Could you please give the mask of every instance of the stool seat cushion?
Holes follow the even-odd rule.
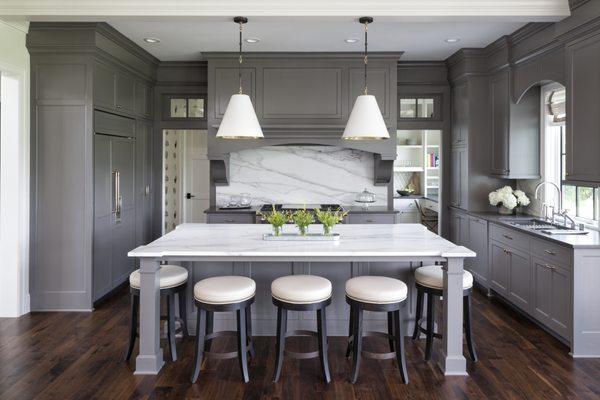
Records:
[[[433,265],[427,266],[420,267],[415,270],[415,281],[419,284],[431,288],[439,289],[443,289],[443,271],[441,266],[437,265]],[[463,290],[471,288],[473,285],[473,277],[470,272],[465,270],[463,273]]]
[[[327,279],[322,277],[311,275],[291,275],[278,278],[273,281],[271,285],[271,291],[273,297],[284,302],[298,304],[304,304],[317,303],[326,300],[332,296],[332,283]]]
[[[247,277],[241,276],[218,276],[204,279],[196,283],[194,287],[194,296],[197,301],[210,304],[223,304],[238,303],[250,299],[255,295],[256,289],[255,281]]]
[[[403,301],[407,298],[408,289],[406,284],[400,280],[394,278],[378,276],[359,276],[346,281],[345,288],[346,295],[350,298],[361,302],[377,304],[386,304],[395,303]]]
[[[166,289],[178,286],[186,282],[188,278],[188,269],[175,265],[161,265],[159,272],[159,281],[160,289]],[[129,278],[130,286],[136,289],[140,288],[141,275],[139,269],[130,274]]]

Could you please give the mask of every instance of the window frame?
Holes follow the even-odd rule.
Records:
[[[397,119],[404,122],[407,121],[438,121],[442,120],[442,98],[440,94],[407,94],[403,93],[398,95],[397,102]],[[429,117],[419,117],[418,114],[419,111],[418,106],[418,101],[426,99],[433,99],[433,116]],[[415,105],[415,117],[401,117],[401,100],[413,100]]]
[[[202,121],[207,120],[207,95],[199,95],[188,93],[186,94],[164,94],[162,97],[162,121]],[[171,99],[186,99],[186,115],[189,115],[189,100],[203,99],[203,117],[171,117]]]

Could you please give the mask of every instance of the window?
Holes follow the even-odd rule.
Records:
[[[399,119],[409,119],[413,120],[418,119],[433,119],[437,120],[440,118],[439,113],[440,102],[441,98],[435,95],[421,96],[399,97]]]
[[[163,119],[166,120],[195,119],[205,119],[205,99],[197,96],[186,96],[168,95],[163,97]]]

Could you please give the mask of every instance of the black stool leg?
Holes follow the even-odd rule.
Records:
[[[246,309],[245,313],[246,319],[246,332],[248,344],[248,346],[251,358],[255,359],[255,352],[253,344],[252,329],[251,304]]]
[[[426,343],[425,360],[428,361],[430,360],[432,347],[433,343],[434,333],[434,299],[436,297],[429,293],[427,295],[427,328]]]
[[[214,312],[212,311],[207,311],[206,322],[206,335],[213,333],[214,316]],[[213,341],[214,340],[210,339],[206,341],[205,347],[206,351],[210,351],[211,349],[212,343]]]
[[[422,317],[423,304],[424,298],[424,293],[422,289],[417,288],[417,302],[416,307],[415,326],[413,332],[412,339],[415,340],[419,337],[419,322]]]
[[[353,365],[351,378],[351,382],[355,383],[357,379],[360,365],[360,361],[362,349],[362,333],[363,315],[363,311],[359,305],[354,306],[354,316],[353,339]]]
[[[319,355],[323,372],[323,376],[326,383],[330,383],[331,380],[328,362],[328,345],[327,340],[326,317],[326,313],[325,308],[317,309],[317,321],[318,345]]]
[[[166,295],[167,299],[167,333],[169,345],[171,356],[172,361],[176,361],[177,357],[175,339],[175,303],[174,305],[175,296],[174,294]]]
[[[472,337],[471,318],[471,294],[463,297],[463,311],[464,315],[463,317],[465,325],[465,329],[466,339],[471,359],[473,362],[477,362],[477,357]]]
[[[287,310],[280,307],[278,307],[277,323],[276,356],[276,365],[273,377],[273,381],[276,382],[278,381],[281,373],[284,354],[285,341],[285,337],[287,328]]]
[[[238,358],[242,377],[245,383],[249,383],[248,366],[247,353],[246,322],[245,308],[241,308],[236,311],[237,321],[237,334]]]
[[[130,333],[129,344],[125,359],[127,361],[129,361],[134,348],[137,333],[139,302],[139,296],[133,295],[132,293],[131,298],[131,305],[130,328]]]
[[[186,291],[184,290],[179,292],[178,293],[179,313],[180,318],[182,321],[182,328],[183,336],[186,337],[188,336],[187,321],[187,313],[186,306],[187,300]]]
[[[197,311],[196,338],[195,351],[194,369],[191,380],[192,383],[195,383],[199,375],[202,361],[204,353],[205,339],[206,313],[206,311],[198,308]]]
[[[352,349],[352,342],[351,338],[353,333],[353,328],[354,312],[354,308],[352,305],[350,308],[349,324],[348,333],[348,340],[346,352],[346,357],[349,357],[351,353]]]
[[[402,325],[400,317],[400,310],[393,311],[393,317],[395,328],[396,355],[397,360],[403,382],[408,385],[409,380],[406,365],[405,359],[404,342],[404,337],[402,331]]]
[[[388,326],[388,333],[389,337],[388,339],[390,352],[394,352],[394,320],[394,316],[393,312],[389,311],[391,312],[387,312]]]

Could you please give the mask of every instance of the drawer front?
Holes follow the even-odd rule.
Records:
[[[532,253],[552,263],[559,264],[566,266],[571,266],[573,254],[571,249],[540,239],[531,239],[531,247]]]
[[[396,214],[348,214],[348,223],[353,224],[393,224],[395,221]]]
[[[507,245],[507,246],[529,251],[530,247],[530,237],[527,235],[516,231],[512,229],[505,228],[501,226],[494,224],[490,224],[490,239],[494,240]]]
[[[208,223],[215,224],[228,224],[226,223],[235,224],[251,224],[255,223],[255,216],[252,214],[209,214],[207,219]]]
[[[415,203],[416,199],[395,199],[394,202],[394,206],[395,210],[399,211],[408,212],[416,212],[418,211]]]

